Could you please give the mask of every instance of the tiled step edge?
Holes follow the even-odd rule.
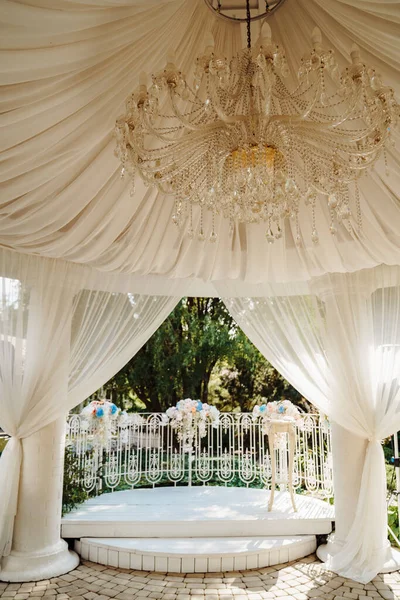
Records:
[[[99,564],[126,569],[161,572],[190,573],[222,572],[254,569],[287,563],[304,557],[316,551],[316,536],[308,535],[306,536],[299,536],[299,540],[281,548],[265,550],[258,552],[254,552],[216,556],[174,556],[168,557],[146,552],[121,550],[108,548],[104,543],[96,543],[95,539],[84,538],[75,541],[75,551],[84,559]]]

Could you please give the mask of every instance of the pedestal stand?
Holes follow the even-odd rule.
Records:
[[[295,442],[295,426],[293,422],[281,420],[271,420],[270,429],[268,435],[269,448],[271,460],[271,466],[272,474],[270,498],[268,508],[269,512],[273,508],[276,480],[276,469],[275,450],[276,434],[288,434],[288,448],[289,452],[288,471],[288,486],[294,511],[297,512],[295,501],[293,486],[293,471]]]

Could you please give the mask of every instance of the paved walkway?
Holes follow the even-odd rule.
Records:
[[[324,570],[316,557],[312,556],[288,564],[254,570],[228,573],[186,575],[150,573],[111,568],[84,561],[77,569],[66,575],[48,580],[34,583],[12,584],[0,583],[0,595],[1,599],[20,600],[42,597],[46,600],[109,600],[113,597],[117,600],[143,600],[147,599],[164,600],[265,600],[271,599],[285,600],[333,600],[338,599],[371,600],[371,598],[383,598],[387,600],[400,600],[400,573],[379,576],[370,584],[362,585],[335,575]]]

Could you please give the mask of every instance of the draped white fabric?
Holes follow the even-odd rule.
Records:
[[[217,220],[218,240],[216,244],[189,239],[171,223],[172,201],[139,184],[133,199],[129,194],[129,183],[119,178],[119,164],[113,153],[112,128],[128,94],[136,87],[141,70],[152,73],[164,67],[166,52],[173,46],[183,71],[189,74],[210,30],[216,34],[216,49],[228,55],[241,45],[239,27],[215,18],[201,0],[171,0],[160,2],[144,0],[3,0],[0,18],[0,116],[2,161],[0,165],[0,243],[19,250],[91,264],[103,270],[161,274],[177,277],[200,277],[204,279],[240,278],[249,281],[299,280],[327,272],[351,271],[380,264],[400,264],[399,200],[400,176],[398,153],[389,150],[390,178],[384,178],[382,163],[362,181],[363,235],[351,237],[343,228],[335,239],[328,233],[329,215],[326,207],[318,207],[317,222],[322,244],[316,248],[310,241],[310,226],[306,209],[300,213],[305,248],[296,248],[289,224],[280,243],[267,244],[264,225],[241,225],[231,234],[227,220]],[[345,0],[288,0],[269,19],[275,39],[285,47],[292,72],[296,73],[300,58],[310,47],[310,33],[316,24],[322,31],[326,45],[333,47],[342,64],[348,61],[352,41],[361,47],[361,55],[381,72],[384,80],[400,94],[400,47],[398,43],[399,6],[396,2]]]
[[[386,534],[387,522],[385,497],[386,489],[385,463],[380,441],[400,429],[400,267],[382,266],[352,274],[327,275],[311,280],[308,285],[260,285],[260,296],[251,298],[236,297],[235,284],[220,284],[219,289],[230,312],[246,334],[270,362],[308,399],[335,422],[357,435],[369,440],[365,460],[355,520],[339,553],[329,560],[328,567],[342,575],[366,583],[382,569],[388,544]]]
[[[0,250],[0,426],[12,437],[0,459],[0,556],[10,551],[13,520],[16,510],[21,457],[20,439],[29,436],[65,414],[106,382],[136,353],[169,314],[180,298],[172,296],[172,282],[165,297],[109,292],[106,287],[115,283],[112,277],[102,276],[100,283],[90,269],[56,260],[31,257],[8,251]],[[92,289],[101,284],[102,289]]]
[[[363,230],[358,236],[341,228],[336,237],[330,236],[328,207],[317,206],[316,216],[321,245],[309,243],[311,227],[306,209],[300,209],[300,225],[305,247],[296,247],[291,226],[287,223],[282,241],[269,246],[263,225],[238,225],[232,233],[226,220],[217,219],[217,244],[189,239],[171,223],[173,201],[139,184],[131,199],[128,183],[119,178],[120,167],[113,153],[112,128],[141,71],[153,73],[164,67],[167,50],[177,49],[177,62],[189,75],[211,29],[215,33],[217,50],[229,56],[242,45],[239,27],[215,18],[199,0],[2,0],[0,19],[0,245],[21,253],[1,252],[0,426],[14,436],[0,462],[0,551],[9,543],[17,489],[21,450],[19,440],[58,417],[113,375],[147,338],[183,294],[181,278],[241,281],[240,295],[251,296],[250,283],[303,282],[300,294],[298,284],[262,287],[255,300],[232,300],[230,308],[262,353],[307,397],[339,423],[364,438],[370,438],[356,520],[341,554],[331,564],[337,570],[365,580],[379,569],[384,541],[383,461],[377,440],[400,427],[398,386],[399,302],[398,270],[376,265],[400,265],[400,165],[397,151],[388,149],[389,179],[381,163],[360,182]],[[365,59],[378,70],[400,97],[399,5],[395,0],[288,0],[269,19],[274,38],[285,47],[291,72],[296,73],[300,57],[308,50],[313,26],[320,27],[327,47],[333,47],[342,65],[347,63],[352,42],[357,42]],[[176,298],[144,298],[148,281],[150,289]],[[217,288],[226,296],[238,295],[226,282]],[[210,286],[200,283],[195,294],[210,294]],[[105,272],[101,279],[88,267]],[[173,284],[158,277],[174,278]]]

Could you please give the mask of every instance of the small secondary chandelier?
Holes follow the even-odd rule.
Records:
[[[122,174],[127,173],[133,181],[137,172],[146,184],[154,185],[163,193],[175,197],[174,224],[186,226],[188,235],[202,240],[206,238],[202,215],[205,209],[212,212],[212,230],[207,233],[211,242],[216,241],[215,215],[222,215],[234,223],[266,223],[266,236],[269,243],[282,237],[285,219],[294,221],[296,245],[302,245],[299,223],[299,211],[302,203],[310,208],[311,240],[318,244],[319,238],[315,215],[316,201],[326,202],[330,216],[330,232],[335,235],[338,223],[344,221],[349,228],[354,204],[356,228],[362,227],[358,182],[360,175],[373,165],[383,151],[387,170],[385,146],[400,112],[391,88],[383,85],[376,72],[361,61],[358,48],[354,45],[351,51],[351,65],[340,73],[332,51],[323,48],[320,31],[315,28],[312,34],[312,49],[301,61],[296,84],[289,89],[283,81],[289,74],[284,51],[272,41],[268,23],[263,24],[260,37],[255,46],[251,48],[249,0],[246,0],[248,46],[230,60],[216,53],[211,43],[197,59],[193,83],[189,84],[183,73],[176,67],[174,56],[168,55],[165,69],[152,77],[152,84],[148,89],[146,75],[141,75],[139,88],[127,98],[125,114],[116,122],[116,154],[122,164]],[[194,204],[201,208],[200,227],[194,232],[192,215]]]

